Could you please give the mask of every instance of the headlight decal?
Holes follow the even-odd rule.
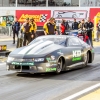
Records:
[[[46,72],[54,71],[58,70],[55,68],[46,68]]]
[[[10,64],[15,65],[24,65],[33,66],[35,64],[32,62],[13,62]]]
[[[34,62],[43,62],[44,60],[44,58],[36,58],[35,57]]]
[[[9,55],[7,61],[10,62],[8,61],[13,61],[15,59],[13,57],[9,57]]]

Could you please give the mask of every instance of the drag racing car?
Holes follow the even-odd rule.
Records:
[[[70,70],[73,69],[87,66],[88,63],[92,63],[92,62],[94,58],[94,51],[92,47],[77,37],[73,36],[63,35],[48,35],[46,36],[42,36],[38,37],[32,41],[29,45],[22,47],[16,49],[9,54],[7,61],[7,69],[9,70],[13,70],[17,72],[34,73],[35,73],[54,72],[59,73],[62,71]]]

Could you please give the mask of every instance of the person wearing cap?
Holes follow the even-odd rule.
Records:
[[[61,35],[65,35],[65,31],[66,29],[65,24],[65,20],[62,19],[62,21],[59,28],[60,28],[60,33]]]
[[[31,40],[35,39],[36,35],[37,25],[34,20],[34,18],[30,18],[30,24],[31,24],[33,28],[31,38]]]
[[[21,28],[23,34],[24,32],[24,39],[23,46],[25,46],[29,43],[31,42],[31,37],[33,30],[33,28],[31,24],[30,25],[30,21],[29,18],[26,18],[25,24],[24,22]],[[28,43],[27,44],[27,42],[28,42]]]
[[[80,24],[78,26],[79,29],[83,30],[84,29],[84,25],[85,23],[84,19],[82,19]]]
[[[75,18],[74,21],[72,24],[72,30],[78,30],[78,24],[79,26],[78,21],[77,23]]]
[[[100,40],[100,19],[97,24],[97,42],[99,42]]]
[[[47,35],[51,35],[58,34],[55,22],[53,21],[55,21],[54,18],[51,17],[44,25],[43,27],[44,31],[44,34]]]
[[[89,17],[88,18],[86,23],[85,21],[84,28],[87,29],[87,34],[91,43],[92,48],[93,47],[92,36],[92,32],[94,25],[91,21]]]

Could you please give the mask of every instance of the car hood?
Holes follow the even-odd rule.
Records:
[[[32,56],[32,55],[36,56],[45,55],[57,50],[63,48],[63,46],[59,45],[53,43],[55,42],[49,41],[45,41],[43,42],[39,41],[35,43],[27,46],[16,49],[15,50],[11,52],[9,56],[19,56],[23,58],[23,56],[27,55],[28,56]]]

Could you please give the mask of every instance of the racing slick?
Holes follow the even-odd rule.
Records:
[[[43,27],[44,31],[44,34],[47,35],[51,35],[58,34],[57,31],[56,25],[54,21],[56,20],[54,18],[50,18],[44,25]]]

